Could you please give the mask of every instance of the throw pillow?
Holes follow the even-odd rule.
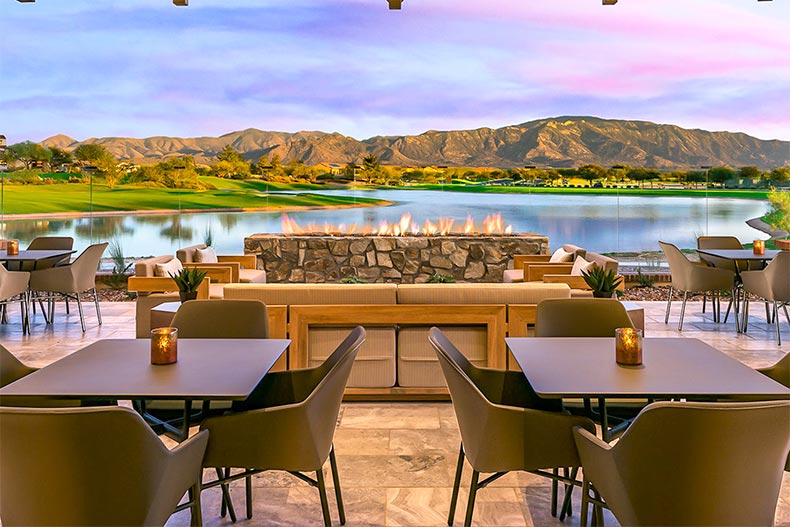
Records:
[[[561,248],[558,248],[551,256],[549,262],[552,263],[569,262],[573,261],[573,252],[567,252]]]
[[[570,274],[576,276],[581,276],[583,271],[589,272],[595,264],[593,262],[589,262],[579,255],[575,260],[572,268]]]
[[[176,274],[180,273],[183,268],[181,262],[177,258],[173,258],[168,262],[164,264],[159,263],[155,264],[154,275],[160,277],[170,277],[170,274]]]
[[[196,262],[205,263],[218,263],[218,260],[216,252],[212,247],[207,247],[204,249],[196,249],[193,257]]]

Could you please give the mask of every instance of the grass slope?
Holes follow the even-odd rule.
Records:
[[[276,210],[305,207],[333,207],[377,204],[378,200],[337,196],[328,196],[304,193],[298,195],[278,194],[267,194],[267,185],[263,182],[228,181],[215,178],[206,178],[218,189],[200,191],[142,187],[129,185],[120,185],[111,191],[105,184],[93,183],[93,212],[145,210],[210,209],[236,208]],[[5,214],[73,213],[90,211],[90,189],[88,184],[71,183],[60,185],[6,185],[4,189]],[[306,190],[326,187],[311,185],[286,185],[268,184],[268,190]]]

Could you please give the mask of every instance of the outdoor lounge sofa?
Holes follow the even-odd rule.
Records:
[[[504,340],[505,336],[527,336],[527,324],[533,324],[537,303],[546,298],[569,298],[571,289],[565,284],[526,283],[522,284],[480,283],[433,284],[250,284],[237,283],[216,284],[211,281],[212,298],[220,287],[225,299],[257,299],[267,304],[271,337],[292,339],[286,358],[277,364],[288,369],[308,368],[320,364],[354,325],[366,326],[367,340],[358,353],[345,395],[363,398],[446,397],[447,393],[436,357],[427,340],[429,327],[438,326],[455,338],[463,352],[477,365],[503,369],[516,366],[508,357]],[[137,335],[145,338],[150,332],[150,309],[159,303],[176,300],[178,296],[155,293],[137,298]]]

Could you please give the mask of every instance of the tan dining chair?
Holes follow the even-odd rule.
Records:
[[[464,526],[469,527],[472,522],[477,491],[511,471],[527,471],[568,485],[568,490],[581,483],[574,479],[580,463],[573,440],[572,428],[579,427],[594,433],[595,425],[589,418],[572,416],[560,411],[546,411],[519,405],[524,402],[523,395],[515,395],[499,388],[497,380],[507,378],[491,372],[477,371],[436,327],[430,330],[429,341],[436,351],[447,383],[462,438],[447,525],[453,525],[465,457],[473,468]],[[566,492],[562,510],[563,516],[570,503],[570,492]],[[556,512],[556,487],[552,485],[552,513]],[[560,477],[555,469],[571,469],[570,476]],[[466,371],[472,372],[478,378],[479,386]],[[494,473],[481,481],[480,473]]]
[[[8,305],[18,301],[20,304],[21,318],[23,334],[30,333],[29,307],[30,307],[28,288],[30,279],[30,273],[22,271],[9,271],[0,264],[0,317],[2,323],[6,323],[8,319]]]
[[[27,250],[64,250],[69,251],[73,249],[74,240],[72,237],[50,236],[35,237],[27,247]],[[52,259],[40,262],[34,268],[39,269],[61,265],[67,265],[72,257],[68,255],[58,259]],[[33,271],[33,264],[27,263],[23,270]]]
[[[209,437],[209,432],[201,432],[169,451],[138,414],[124,406],[64,409],[0,408],[0,516],[4,525],[76,526],[145,525],[164,525],[186,492],[190,494],[190,502],[178,508],[191,508],[193,525],[201,525],[200,496],[201,463]]]
[[[786,353],[781,359],[771,366],[757,369],[757,371],[763,374],[785,386],[790,388],[790,353]]]
[[[20,361],[6,348],[0,344],[0,387],[5,386],[27,375],[36,371],[37,369],[26,365]]]
[[[547,299],[539,302],[536,309],[535,336],[540,337],[615,337],[615,328],[633,328],[634,326],[625,308],[621,302],[615,299],[570,298],[568,299]]]
[[[188,339],[269,339],[268,314],[266,304],[256,300],[206,299],[187,301],[180,306],[171,322],[171,326],[178,329],[178,337]],[[143,406],[135,405],[139,409],[174,426],[183,423],[184,411],[184,401],[145,401]],[[191,416],[191,420],[198,421],[207,416],[211,410],[220,411],[230,408],[228,403],[205,401],[200,411]],[[218,349],[218,354],[223,351]]]
[[[704,265],[698,265],[690,261],[675,245],[659,241],[660,246],[666,257],[670,268],[671,280],[664,323],[668,325],[673,292],[678,291],[683,293],[683,297],[680,316],[678,324],[678,331],[682,331],[688,294],[696,292],[711,293],[713,302],[715,306],[713,310],[714,321],[720,322],[720,291],[731,291],[731,298],[727,310],[729,312],[733,302],[737,297],[736,275],[734,271],[727,269],[721,269]],[[736,315],[736,325],[740,324]]]
[[[743,246],[738,238],[731,236],[699,236],[697,239],[697,249],[715,249],[742,250]],[[736,273],[736,280],[739,273],[750,269],[750,263],[746,260],[735,260],[699,253],[700,260],[704,263],[711,267],[730,270]],[[703,297],[702,313],[705,313],[707,300],[707,293]],[[729,306],[724,321],[725,324],[729,316]]]
[[[200,300],[187,301],[180,306],[171,323],[172,326],[178,328],[178,335],[182,338],[221,338],[260,339],[269,338],[268,314],[266,305],[262,302],[254,300],[206,299]]]
[[[203,463],[204,467],[215,467],[218,477],[216,481],[204,484],[204,488],[221,485],[223,493],[223,504],[227,504],[233,521],[235,517],[227,486],[230,481],[242,478],[247,480],[246,493],[247,517],[252,518],[252,489],[249,478],[252,474],[269,470],[280,470],[288,472],[318,489],[324,523],[327,527],[331,525],[323,467],[329,458],[341,526],[346,521],[334,449],[332,442],[343,395],[355,357],[366,336],[365,329],[357,325],[322,364],[314,368],[268,373],[247,402],[235,408],[240,412],[207,419],[201,424],[201,430],[211,431],[211,439]],[[242,468],[243,472],[231,476],[230,468]],[[307,472],[315,472],[315,479],[307,476]]]
[[[770,319],[774,320],[777,341],[777,345],[781,346],[780,313],[780,307],[784,310],[785,318],[790,326],[790,314],[788,314],[787,306],[790,302],[790,251],[780,251],[763,270],[755,271],[749,271],[741,273],[745,295],[742,326],[744,332],[748,329],[749,294],[757,296],[772,304],[771,315]]]
[[[584,479],[581,525],[586,525],[588,504],[608,506],[622,526],[718,526],[773,525],[784,467],[790,451],[790,400],[749,403],[703,403],[659,402],[645,408],[615,445],[606,444],[587,429],[576,428],[574,434],[582,464]],[[603,502],[589,496],[591,485],[603,497]]]
[[[82,331],[86,331],[83,309],[80,294],[91,291],[97,314],[98,324],[102,324],[101,314],[95,282],[96,272],[108,244],[107,242],[92,245],[85,249],[74,262],[69,264],[31,272],[30,285],[30,290],[36,293],[42,293],[49,301],[49,310],[48,323],[54,322],[54,301],[57,296],[62,296],[76,300],[79,312]]]

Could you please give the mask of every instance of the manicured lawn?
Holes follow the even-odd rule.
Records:
[[[267,194],[264,182],[253,182],[218,180],[211,178],[218,190],[195,191],[120,185],[111,191],[103,184],[93,184],[93,212],[137,210],[220,209],[231,208],[273,210],[304,207],[330,207],[375,204],[378,200],[310,194],[291,195]],[[6,185],[4,189],[5,214],[25,214],[87,212],[91,210],[89,185],[78,183],[52,185]],[[300,190],[299,187],[270,184],[268,190]],[[310,186],[307,188],[326,188],[321,186]]]
[[[704,197],[707,192],[703,189],[698,190],[684,189],[652,189],[648,188],[640,189],[582,188],[542,187],[524,187],[465,185],[454,184],[450,185],[432,184],[413,185],[405,188],[429,190],[436,190],[464,192],[525,194],[577,194],[602,195],[672,196]],[[767,199],[768,190],[708,189],[707,195],[711,197],[753,199],[763,200]]]

